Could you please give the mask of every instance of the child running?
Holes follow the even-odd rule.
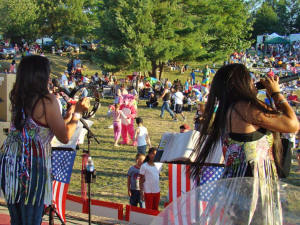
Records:
[[[146,209],[158,210],[159,203],[160,199],[159,175],[161,168],[161,163],[154,163],[154,158],[156,154],[157,150],[156,148],[150,148],[147,156],[145,160],[140,169],[140,189],[142,200],[144,199],[145,201]]]
[[[120,146],[118,144],[121,134],[121,117],[125,119],[127,119],[126,115],[120,110],[120,105],[115,103],[113,111],[111,112],[113,119],[114,137],[115,141],[114,146],[116,147]]]
[[[138,153],[146,154],[147,142],[149,146],[151,149],[151,143],[147,128],[143,126],[143,121],[141,117],[137,117],[136,120],[136,122],[138,126],[136,130],[134,139],[137,141],[137,149]]]
[[[128,180],[127,184],[128,190],[128,194],[130,198],[130,205],[136,206],[139,204],[140,207],[142,207],[142,203],[140,194],[140,190],[139,181],[140,177],[139,172],[140,172],[140,168],[142,164],[145,159],[145,155],[140,153],[137,153],[136,158],[136,163],[135,165],[130,167],[128,171]]]

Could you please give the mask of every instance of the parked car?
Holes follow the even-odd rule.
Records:
[[[64,41],[64,48],[63,46],[64,51],[69,52],[75,51],[77,52],[81,51],[79,50],[79,46],[78,44],[74,44],[68,41]]]
[[[14,48],[3,48],[0,52],[0,58],[7,59],[11,59],[15,57],[16,56],[16,52]]]

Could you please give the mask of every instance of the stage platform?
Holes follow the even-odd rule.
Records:
[[[67,225],[84,225],[88,224],[88,216],[84,214],[69,212],[67,212],[66,215]],[[104,218],[100,217],[92,216],[92,224],[94,225],[98,224],[105,225],[109,225],[130,224],[125,221],[117,221],[111,220],[108,218]],[[10,223],[10,218],[8,210],[4,202],[0,200],[0,225],[9,225]],[[43,217],[43,221],[42,225],[48,225],[49,223],[49,217],[50,216],[46,215]],[[54,224],[56,225],[60,225],[61,224],[59,220],[60,219],[55,218]]]

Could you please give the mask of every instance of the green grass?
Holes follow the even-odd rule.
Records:
[[[96,183],[92,184],[92,194],[94,198],[102,200],[128,204],[127,185],[127,172],[130,166],[134,165],[135,161],[135,156],[137,152],[136,147],[130,146],[121,146],[117,148],[113,147],[114,140],[113,137],[113,129],[108,129],[108,126],[112,124],[112,119],[106,116],[108,106],[112,103],[112,99],[103,99],[101,102],[101,107],[97,112],[96,116],[92,119],[95,123],[92,127],[92,131],[96,134],[101,143],[99,145],[92,141],[91,148],[91,154],[94,160],[97,173],[97,179]],[[145,101],[140,101],[138,109],[138,115],[144,119],[144,126],[148,128],[149,133],[151,140],[153,146],[157,146],[163,133],[168,131],[179,132],[179,126],[184,122],[172,122],[170,115],[165,114],[163,119],[159,119],[160,112],[160,108],[154,109],[145,108]],[[69,193],[80,195],[80,178],[81,160],[80,153],[78,152],[73,172]],[[167,165],[164,165],[161,174],[161,194],[162,198],[161,205],[167,201],[166,198],[168,190],[168,176]],[[186,113],[187,117],[186,123],[192,127],[192,123],[193,113]],[[85,148],[88,146],[85,144],[80,148]]]

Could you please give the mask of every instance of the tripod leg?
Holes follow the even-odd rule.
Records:
[[[49,215],[49,225],[54,225],[54,211],[52,206],[50,206]]]
[[[53,206],[50,206],[49,215],[49,225],[54,225],[54,215],[56,215],[59,219],[62,225],[65,225],[64,221],[62,219],[59,215],[55,207],[55,205],[51,205]]]

